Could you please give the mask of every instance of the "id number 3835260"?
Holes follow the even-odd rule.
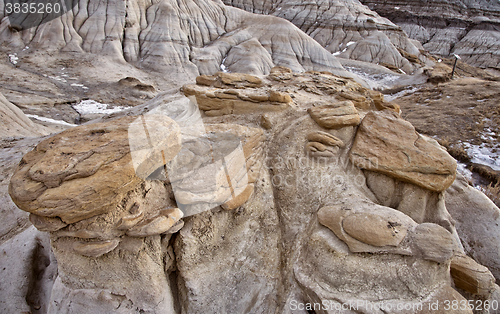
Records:
[[[14,13],[15,14],[46,14],[56,13],[56,14],[61,12],[61,3],[33,3],[35,2],[29,3],[9,2],[4,4],[4,13],[7,15]]]

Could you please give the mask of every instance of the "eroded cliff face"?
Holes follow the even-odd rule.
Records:
[[[470,64],[484,68],[500,68],[499,38],[500,24],[500,5],[499,1],[477,0],[430,1],[425,2],[417,1],[377,1],[363,0],[362,2],[378,13],[400,26],[410,37],[421,42],[424,48],[434,54],[448,57],[454,53],[459,55]]]
[[[380,16],[357,0],[341,1],[336,0],[316,1],[263,1],[225,0],[224,3],[255,13],[276,16],[287,19],[314,39],[322,46],[334,55],[343,58],[369,62],[382,65],[398,72],[412,73],[421,66],[426,60],[419,50],[419,45],[411,41],[399,26]]]
[[[0,26],[0,40],[15,53],[26,47],[47,50],[57,50],[65,52],[87,52],[109,57],[119,63],[129,62],[140,67],[145,67],[171,76],[184,75],[180,79],[186,81],[200,74],[212,74],[224,68],[234,71],[238,70],[256,74],[268,74],[270,69],[276,65],[288,66],[295,71],[314,70],[343,71],[342,67],[331,54],[322,49],[320,45],[287,21],[273,17],[256,15],[225,5],[221,1],[193,0],[180,2],[167,0],[161,1],[110,1],[102,2],[90,0],[76,3],[67,13],[51,21],[42,21],[35,27],[27,29],[19,29],[10,25],[7,18],[2,19]]]
[[[39,229],[50,233],[51,245],[58,263],[59,275],[53,286],[50,300],[45,300],[50,313],[66,313],[75,309],[93,313],[108,311],[124,313],[147,311],[155,313],[305,313],[296,310],[299,303],[328,303],[325,313],[336,313],[343,304],[358,303],[358,313],[379,313],[373,309],[385,304],[384,313],[392,313],[397,304],[428,308],[430,303],[465,299],[450,285],[451,275],[457,287],[482,299],[489,299],[496,288],[491,272],[465,255],[452,218],[446,209],[445,192],[455,180],[456,162],[437,142],[417,133],[413,127],[399,116],[399,106],[386,101],[380,93],[367,89],[350,79],[323,72],[294,73],[288,68],[276,67],[266,76],[219,72],[212,76],[199,76],[194,84],[184,85],[181,96],[161,95],[123,117],[72,128],[42,141],[35,149],[24,156],[11,180],[9,192],[16,205],[30,213],[30,220]],[[203,124],[199,118],[198,108],[203,114]],[[454,313],[472,313],[468,309]]]

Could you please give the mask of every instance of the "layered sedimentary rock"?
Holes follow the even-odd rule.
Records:
[[[370,113],[364,119],[357,134],[351,153],[351,159],[353,163],[365,169],[386,174],[397,179],[410,182],[432,191],[441,192],[448,188],[454,181],[456,173],[456,162],[436,141],[419,135],[411,124],[403,120],[393,113]]]
[[[0,137],[35,137],[50,134],[50,130],[31,121],[20,109],[10,102],[0,93]]]
[[[293,73],[289,68],[273,68],[268,76],[218,73],[198,77],[197,83],[183,86],[183,96],[168,100],[163,95],[136,109],[139,114],[73,128],[45,140],[23,158],[11,181],[10,194],[17,205],[30,213],[32,223],[39,229],[50,233],[51,245],[58,263],[59,275],[52,288],[49,313],[64,313],[68,311],[134,313],[144,311],[155,313],[214,313],[224,309],[232,313],[288,313],[296,303],[329,303],[333,313],[337,306],[355,300],[363,300],[358,312],[369,313],[383,300],[387,304],[405,303],[428,307],[430,303],[465,299],[449,285],[451,276],[468,291],[480,291],[487,300],[495,287],[487,270],[465,258],[453,258],[463,252],[453,221],[446,208],[443,189],[449,185],[447,179],[436,181],[436,174],[453,177],[454,164],[438,144],[419,143],[420,137],[410,125],[398,116],[397,106],[352,80],[324,72]],[[394,165],[386,164],[384,173],[369,167],[370,161],[350,161],[362,138],[380,138],[392,122],[404,126],[397,129],[401,139],[390,138],[385,141],[411,156],[410,167],[415,176],[402,176],[409,155],[390,153]],[[357,117],[353,123],[331,123],[344,120],[345,115]],[[406,139],[411,139],[417,144],[413,149]],[[377,117],[385,123],[372,123]],[[154,133],[161,128],[163,136]],[[465,309],[456,313],[471,313]]]
[[[142,1],[133,1],[129,3],[117,1],[96,2],[90,0],[76,4],[65,14],[55,19],[28,29],[19,29],[10,25],[8,19],[3,19],[0,25],[0,39],[9,51],[16,54],[16,58],[22,57],[24,48],[47,50],[59,50],[64,52],[77,53],[88,52],[111,58],[119,64],[126,62],[177,77],[184,82],[200,74],[212,74],[222,69],[259,74],[268,74],[273,65],[284,65],[296,71],[315,70],[343,71],[342,67],[330,53],[322,48],[319,44],[286,20],[270,16],[257,15],[225,5],[219,1],[196,0],[181,2],[167,0],[154,2]]]
[[[409,74],[413,73],[426,59],[419,51],[419,45],[414,43],[403,31],[400,27],[369,9],[357,0],[342,1],[334,0],[300,2],[302,1],[270,1],[224,0],[225,3],[254,13],[277,16],[288,20],[301,29],[329,51],[336,56],[379,64],[399,72],[403,71]]]
[[[437,0],[424,2],[416,1],[379,1],[363,0],[362,2],[381,15],[389,19],[398,25],[407,33],[410,38],[415,39],[422,43],[424,48],[435,55],[448,56],[454,53],[459,55],[467,62],[478,67],[499,69],[500,65],[499,41],[500,23],[500,5],[499,1],[477,0],[445,0]]]

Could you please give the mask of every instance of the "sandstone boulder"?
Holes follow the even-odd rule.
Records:
[[[500,238],[500,211],[494,203],[478,190],[470,186],[465,178],[459,174],[451,187],[446,190],[446,206],[453,217],[456,221],[456,228],[464,247],[466,253],[479,263],[487,267],[495,277],[497,281],[500,280],[500,258],[497,244]],[[475,245],[478,243],[482,245]]]
[[[9,191],[13,200],[19,207],[36,215],[50,217],[59,217],[64,223],[72,223],[111,211],[122,196],[137,187],[141,181],[135,174],[129,149],[128,140],[128,125],[135,119],[126,117],[109,124],[93,124],[68,130],[42,142],[32,151],[23,158],[17,171],[11,180]],[[98,173],[101,179],[96,180],[94,174]],[[95,199],[100,199],[104,202],[95,203]],[[74,143],[80,143],[76,148]]]
[[[220,72],[213,76],[203,76],[197,80],[198,85],[184,85],[183,90],[185,95],[195,97],[200,109],[204,110],[206,115],[213,116],[232,114],[243,114],[258,111],[281,111],[287,108],[294,101],[288,94],[265,87],[260,77],[244,74],[232,74]],[[246,91],[241,89],[247,87]]]
[[[451,270],[450,272],[456,287],[467,291],[472,294],[479,295],[487,300],[495,288],[495,279],[488,268],[479,264],[471,258],[463,254],[459,254],[454,256],[450,264]]]
[[[360,122],[360,118],[356,109],[351,101],[342,102],[333,104],[310,108],[308,111],[312,118],[321,126],[328,129],[336,129],[348,126],[357,126]]]
[[[400,180],[410,182],[430,190],[439,192],[444,190],[450,186],[455,178],[456,168],[456,161],[442,148],[438,144],[424,138],[417,133],[412,125],[394,114],[383,112],[371,112],[366,115],[361,124],[351,151],[350,157],[354,164],[362,168],[386,174]]]

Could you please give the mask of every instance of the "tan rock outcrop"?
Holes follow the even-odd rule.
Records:
[[[400,223],[375,214],[364,213],[362,214],[354,214],[347,217],[342,221],[342,227],[347,234],[360,241],[367,244],[379,247],[388,245],[391,246],[398,246],[405,237],[407,233],[407,230]]]
[[[356,126],[361,122],[358,112],[351,101],[342,102],[328,105],[324,105],[307,109],[312,118],[321,126],[328,129],[336,129],[348,126]]]
[[[279,91],[269,89],[264,87],[262,80],[258,77],[246,74],[232,74],[219,72],[213,76],[203,76],[203,78],[197,80],[198,85],[185,85],[183,89],[185,96],[195,96],[200,108],[205,111],[206,116],[214,116],[232,114],[243,114],[252,112],[281,111],[286,109],[293,101],[291,97],[287,94]],[[251,89],[241,90],[246,87]],[[204,87],[209,84],[210,87]]]
[[[224,103],[230,101],[258,104],[274,98],[289,102],[283,110],[266,112],[258,106],[249,106],[245,112],[200,116],[194,98],[161,95],[143,106],[125,113],[125,117],[71,129],[44,141],[23,159],[11,183],[11,194],[20,207],[30,209],[34,225],[51,233],[51,245],[58,262],[59,276],[52,289],[50,305],[53,313],[77,309],[98,313],[122,308],[129,312],[174,313],[214,313],[223,308],[232,313],[286,313],[294,300],[341,304],[356,299],[372,306],[382,300],[386,303],[427,304],[445,299],[466,300],[451,289],[449,264],[454,254],[462,250],[457,240],[454,224],[446,209],[444,193],[372,170],[350,161],[360,136],[376,140],[383,137],[392,146],[419,155],[429,169],[448,169],[448,155],[437,145],[421,137],[392,110],[385,109],[383,96],[369,91],[357,82],[325,72],[294,73],[284,68],[274,68],[268,76],[233,75],[223,83],[221,75],[200,77],[197,85],[187,85],[182,92],[199,96],[197,106],[206,112],[225,109]],[[157,122],[164,135],[150,134],[150,140],[170,150],[161,155],[146,152],[135,162],[130,135],[147,140],[141,130],[130,133],[130,127],[140,122],[150,132],[156,131],[148,124],[163,114],[170,118]],[[363,120],[361,126],[347,125],[327,130],[315,121],[310,113],[320,102],[335,114],[350,113]],[[49,191],[63,200],[56,212],[39,198]],[[81,182],[77,197],[56,189]],[[88,198],[86,186],[97,186],[96,197]],[[115,192],[114,199],[102,194],[110,185]],[[363,122],[371,120],[371,128],[363,128]],[[244,87],[237,84],[251,84],[259,87]],[[180,147],[175,137],[181,134]],[[173,119],[180,128],[171,127]],[[456,313],[471,313],[466,309]]]
[[[350,154],[352,162],[362,168],[386,174],[400,180],[409,182],[433,191],[439,192],[444,190],[450,186],[455,178],[456,168],[456,161],[442,148],[436,143],[424,138],[417,133],[412,125],[395,115],[383,111],[368,113],[362,121]]]
[[[451,268],[450,272],[456,287],[464,290],[472,294],[479,295],[484,298],[488,299],[495,288],[495,278],[488,269],[488,268],[479,264],[471,258],[462,253],[454,256],[449,267]]]
[[[337,237],[346,243],[352,252],[391,253],[416,256],[440,263],[445,263],[450,261],[454,253],[460,250],[451,233],[439,225],[429,223],[417,224],[410,218],[397,210],[361,201],[357,203],[352,202],[323,207],[318,211],[318,221],[334,232]]]
[[[333,146],[344,147],[344,145],[343,141],[327,132],[320,131],[316,131],[307,135],[307,139],[312,142],[318,142],[325,145]]]

